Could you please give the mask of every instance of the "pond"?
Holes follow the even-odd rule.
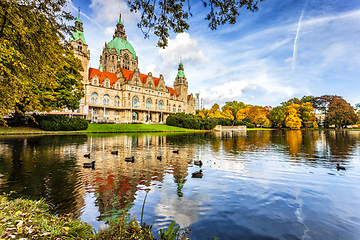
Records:
[[[154,220],[154,233],[174,221],[183,228],[189,228],[191,239],[241,239],[360,239],[360,132],[354,131],[249,131],[245,133],[224,132],[220,133],[209,133],[103,134],[39,136],[0,136],[0,192],[16,191],[12,196],[29,196],[34,199],[44,198],[51,206],[55,214],[70,214],[89,223],[97,230],[106,226],[106,222],[118,218],[126,209],[140,221],[145,195],[144,221],[150,225]],[[203,170],[203,178],[191,178],[192,172]],[[95,161],[95,168],[83,168],[83,163]],[[338,171],[336,167],[337,162],[347,169]],[[127,162],[124,158],[134,156],[135,162]],[[193,164],[195,160],[202,160],[202,167]],[[90,152],[90,158],[83,157]],[[118,155],[110,153],[118,150]]]

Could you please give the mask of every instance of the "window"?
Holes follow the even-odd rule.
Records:
[[[98,94],[94,92],[91,94],[91,104],[97,104],[97,100]]]
[[[114,105],[116,107],[120,107],[120,100],[119,96],[115,96]]]
[[[149,112],[146,116],[146,121],[150,121],[151,119],[151,114]]]
[[[137,96],[134,96],[132,100],[132,106],[133,108],[137,108],[138,106],[139,100]]]
[[[138,114],[135,112],[133,112],[132,116],[132,120],[138,120]]]
[[[94,109],[93,113],[96,114],[98,114],[98,109]]]
[[[158,106],[159,110],[163,110],[163,101],[159,101]]]
[[[150,98],[146,100],[146,107],[147,109],[151,109],[152,107],[152,101]]]
[[[108,107],[109,103],[109,96],[110,95],[106,94],[102,97],[104,98],[103,101],[103,105],[107,105]]]
[[[179,104],[178,108],[178,112],[181,112],[181,106]]]
[[[94,82],[94,85],[97,85],[97,80],[95,78]]]
[[[115,111],[114,114],[115,115],[119,115],[119,111]]]
[[[174,103],[173,108],[173,112],[176,112],[176,107]]]
[[[105,115],[109,115],[109,110],[107,109],[105,109]]]

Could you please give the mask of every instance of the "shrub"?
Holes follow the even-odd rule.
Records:
[[[88,127],[88,121],[82,118],[70,118],[66,116],[60,116],[40,115],[36,115],[35,118],[36,122],[40,128],[40,129],[48,131],[69,131],[86,130]]]
[[[166,120],[166,124],[170,126],[174,126],[191,129],[208,130],[213,129],[216,125],[216,121],[212,120],[208,118],[203,119],[202,117],[191,114],[179,113],[175,113],[177,114],[170,114],[168,118]]]

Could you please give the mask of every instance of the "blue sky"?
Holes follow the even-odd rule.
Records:
[[[269,0],[259,3],[259,11],[255,13],[242,9],[235,25],[225,25],[212,32],[208,27],[208,23],[204,18],[207,11],[199,1],[191,1],[193,17],[189,18],[190,30],[181,34],[171,34],[168,47],[164,50],[156,47],[157,37],[151,34],[149,39],[144,39],[142,32],[136,25],[139,20],[139,14],[130,13],[126,1],[120,0],[75,0],[69,3],[67,10],[77,16],[77,9],[81,6],[81,18],[84,24],[84,32],[91,54],[91,67],[98,68],[100,55],[105,42],[109,42],[112,38],[120,12],[124,23],[128,39],[139,57],[140,72],[146,74],[151,71],[154,77],[163,74],[167,85],[172,87],[181,56],[189,86],[189,93],[199,93],[205,101],[205,107],[210,108],[215,102],[222,106],[227,101],[235,100],[247,104],[276,107],[282,102],[294,97],[300,98],[305,95],[321,96],[326,94],[343,96],[352,106],[360,102],[360,78],[360,1],[350,0],[304,0]]]

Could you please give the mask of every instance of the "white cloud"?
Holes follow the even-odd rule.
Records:
[[[251,85],[249,84],[249,80],[243,80],[239,81],[231,81],[211,88],[210,93],[205,90],[200,90],[201,97],[205,99],[204,100],[205,104],[208,104],[218,102],[224,102],[224,101],[237,99],[241,96],[248,90],[254,90],[257,88],[255,85]]]
[[[199,63],[208,62],[209,60],[203,53],[199,48],[198,42],[194,39],[191,39],[189,33],[180,33],[176,35],[175,39],[169,39],[168,47],[164,49],[160,48],[157,53],[162,57],[164,63],[170,65],[175,65],[179,63],[180,57],[185,61],[190,62],[193,64]]]
[[[111,23],[117,21],[118,21],[120,12],[122,15],[122,21],[124,24],[130,22],[131,24],[134,20],[139,18],[139,14],[134,13],[130,13],[127,1],[121,0],[91,0],[90,8],[92,8],[94,13],[96,13],[95,17],[97,21]]]

